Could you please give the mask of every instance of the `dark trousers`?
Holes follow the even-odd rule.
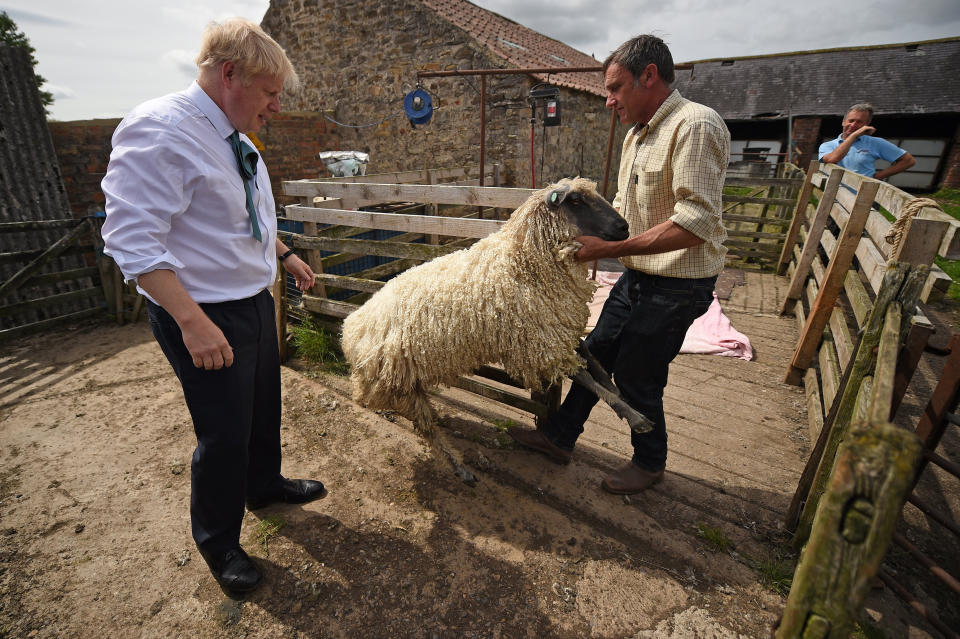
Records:
[[[695,319],[706,312],[712,301],[716,276],[693,279],[656,276],[628,269],[613,287],[598,319],[597,325],[584,342],[607,371],[613,375],[615,383],[627,403],[654,422],[653,430],[643,434],[632,433],[631,439],[634,449],[633,462],[645,470],[656,472],[664,468],[667,455],[667,437],[662,398],[667,381],[669,364],[679,352],[687,330]],[[572,450],[594,405],[599,401],[595,394],[577,384],[573,384],[556,415],[552,416],[544,427],[545,434],[559,447]]]
[[[172,317],[161,307],[148,301],[148,315],[152,331],[180,381],[193,422],[197,441],[191,468],[191,521],[194,540],[202,550],[214,552],[226,550],[238,543],[247,497],[255,499],[267,493],[280,479],[281,450],[280,441],[281,400],[280,393],[280,366],[272,296],[265,290],[248,299],[201,305],[205,313],[222,331],[234,350],[234,364],[228,368],[210,371],[195,367],[183,341],[181,331]]]

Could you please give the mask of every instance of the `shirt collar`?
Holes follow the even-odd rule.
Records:
[[[222,138],[226,138],[232,134],[235,129],[224,112],[209,96],[200,86],[195,80],[185,92],[186,97],[204,114],[214,127]]]
[[[636,124],[633,131],[642,139],[654,128],[682,104],[683,99],[678,90],[674,88],[657,110],[646,125]]]

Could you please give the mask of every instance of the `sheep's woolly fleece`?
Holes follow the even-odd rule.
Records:
[[[435,385],[451,385],[457,376],[470,373],[480,365],[499,362],[510,375],[535,390],[573,373],[582,366],[575,349],[586,324],[595,284],[587,279],[587,267],[573,259],[579,244],[572,240],[575,230],[561,210],[551,210],[545,203],[545,195],[566,182],[573,190],[596,193],[594,182],[576,177],[533,193],[498,231],[481,240],[468,249],[449,254],[409,270],[390,281],[344,321],[342,347],[351,367],[355,399],[373,408],[396,408],[409,402],[408,394],[421,394]]]

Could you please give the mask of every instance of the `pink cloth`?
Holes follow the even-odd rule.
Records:
[[[680,353],[711,354],[725,356],[738,357],[745,360],[753,360],[753,353],[749,338],[732,327],[729,319],[723,312],[715,292],[713,301],[705,314],[695,320],[687,331]],[[615,272],[597,271],[598,287],[590,304],[590,317],[587,328],[595,328],[597,319],[611,289],[622,274]]]
[[[713,301],[705,314],[696,319],[688,329],[680,353],[711,354],[725,356],[738,357],[745,360],[753,360],[753,354],[749,339],[744,335],[732,327],[729,319],[723,312],[715,292]]]

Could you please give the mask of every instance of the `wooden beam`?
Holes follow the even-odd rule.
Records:
[[[461,249],[444,245],[438,246],[427,244],[413,244],[398,242],[374,240],[359,240],[301,236],[295,244],[306,248],[360,255],[414,259],[420,261],[427,261],[443,255],[449,254]]]
[[[483,238],[497,231],[505,223],[497,220],[485,220],[385,213],[304,207],[300,206],[286,206],[286,218],[300,221],[343,225],[374,229],[442,235],[457,237]]]
[[[316,274],[317,279],[334,286],[343,289],[373,293],[381,289],[386,284],[380,281],[323,273]]]
[[[842,173],[836,169],[829,177],[822,197],[812,220],[802,252],[780,310],[781,315],[787,314],[791,312],[802,291],[804,282],[808,277],[812,263],[817,254],[821,236],[826,226],[836,193],[842,179]]]
[[[12,293],[29,280],[41,265],[58,256],[72,244],[84,231],[89,230],[86,220],[82,220],[74,228],[35,258],[7,280],[0,285],[0,300]]]
[[[808,368],[837,297],[842,289],[846,273],[849,269],[876,191],[876,185],[865,184],[858,196],[857,204],[844,227],[836,250],[830,259],[825,282],[821,287],[816,301],[808,316],[807,323],[798,343],[784,379],[785,383],[798,385],[802,379],[804,371]]]
[[[301,197],[322,196],[342,198],[346,205],[361,206],[369,204],[397,201],[509,208],[516,208],[525,202],[534,190],[519,188],[429,185],[373,184],[351,184],[332,182],[296,181],[284,183],[284,194]]]
[[[791,225],[785,238],[780,258],[775,271],[779,276],[784,274],[798,238],[800,229],[806,220],[806,212],[808,207],[813,186],[812,181],[813,177],[816,173],[817,162],[813,161],[810,165],[804,180],[797,200]]]
[[[476,380],[460,376],[453,386],[493,400],[532,414],[538,417],[545,417],[547,411],[546,406],[527,397],[506,391]]]
[[[330,300],[309,295],[302,295],[301,302],[304,308],[311,312],[336,317],[341,319],[345,318],[358,308],[358,305]]]

